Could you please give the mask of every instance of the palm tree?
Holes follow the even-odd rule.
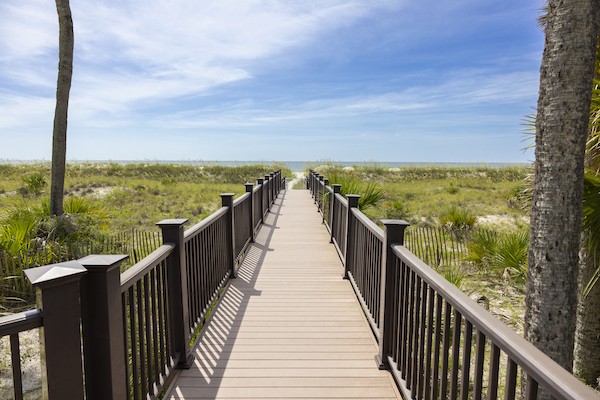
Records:
[[[65,176],[66,158],[67,121],[68,111],[69,94],[71,86],[74,42],[73,25],[69,0],[56,0],[56,4],[59,24],[59,57],[55,112],[53,132],[50,203],[51,215],[59,216],[63,214],[64,181]]]
[[[531,236],[525,318],[525,337],[565,368],[570,370],[573,362],[573,352],[577,283],[578,257],[583,189],[584,158],[588,126],[592,80],[595,58],[595,41],[598,34],[598,11],[594,0],[576,0],[569,2],[549,0],[545,34],[545,45],[540,73],[540,86],[536,122],[536,157],[531,219]]]
[[[586,157],[587,172],[584,179],[583,223],[584,227],[580,252],[580,258],[578,290],[579,298],[577,310],[577,320],[575,336],[574,360],[573,373],[588,384],[594,386],[598,386],[600,373],[600,320],[597,313],[600,308],[600,285],[595,284],[600,274],[598,267],[600,244],[600,136],[599,128],[600,124],[600,50],[600,38],[599,36],[597,49],[595,78],[593,87],[590,113],[589,136]]]

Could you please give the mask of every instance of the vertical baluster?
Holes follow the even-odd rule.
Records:
[[[141,387],[140,381],[140,377],[138,351],[138,344],[136,332],[136,303],[134,290],[134,286],[131,286],[128,290],[130,327],[128,335],[131,339],[131,347],[132,357],[131,359],[133,375],[133,381],[131,387],[132,388],[135,400],[140,400],[139,388]]]
[[[408,389],[412,389],[411,380],[411,368],[412,364],[413,352],[413,333],[415,322],[414,323],[415,309],[414,307],[415,303],[415,293],[416,279],[416,275],[411,269],[410,273],[409,290],[408,319],[408,324],[406,346],[406,355],[405,364],[404,368],[406,372],[406,380]]]
[[[462,367],[461,396],[461,400],[467,400],[469,396],[470,374],[471,355],[472,341],[472,333],[473,327],[470,321],[465,318],[464,333],[463,349],[462,360]]]
[[[150,271],[150,283],[151,297],[150,299],[152,307],[151,306],[152,312],[151,314],[152,318],[152,347],[154,374],[154,381],[158,387],[160,384],[159,354],[158,331],[157,299],[156,282],[156,274],[155,270],[161,266],[159,265]]]
[[[164,306],[164,292],[165,288],[164,277],[164,267],[165,265],[163,261],[157,268],[157,294],[158,312],[159,334],[159,348],[160,359],[161,373],[165,373],[164,369],[166,364],[165,355],[166,351],[165,340],[165,329],[166,329],[164,316],[166,309]]]
[[[126,386],[126,394],[129,398],[131,394],[131,373],[132,375],[131,367],[129,362],[131,351],[131,339],[129,333],[131,328],[128,325],[128,310],[129,308],[127,292],[123,292],[121,295],[122,317],[123,319],[123,329],[122,336],[123,334],[124,351]]]
[[[435,338],[434,340],[435,348],[433,356],[433,374],[432,383],[431,398],[435,400],[438,398],[439,382],[439,368],[440,348],[442,344],[441,328],[443,299],[440,294],[436,294],[436,306],[435,329]]]
[[[428,296],[427,325],[427,330],[426,345],[425,350],[426,360],[424,382],[424,399],[429,400],[431,395],[431,372],[432,364],[431,360],[432,354],[432,346],[434,327],[433,328],[434,320],[435,292],[435,290],[430,287]]]
[[[147,274],[143,277],[142,283],[144,294],[144,300],[143,300],[145,316],[144,315],[145,327],[144,331],[146,347],[146,355],[147,359],[146,363],[147,373],[147,377],[148,393],[153,394],[153,361],[154,355],[152,351],[152,337],[151,333],[152,329],[151,324],[151,313],[150,294],[149,275]]]
[[[411,355],[412,359],[411,372],[411,390],[418,394],[417,382],[418,380],[418,360],[419,356],[418,352],[420,339],[419,334],[421,303],[421,288],[423,283],[421,278],[417,275],[414,293],[415,298],[414,309],[415,312],[414,317],[412,338],[413,342]]]
[[[462,315],[455,308],[454,313],[454,321],[452,335],[453,333],[452,350],[452,359],[451,380],[450,399],[457,399],[458,385],[459,359],[460,345],[461,330],[462,320]]]
[[[410,288],[412,276],[412,272],[408,266],[402,263],[402,268],[404,271],[404,275],[402,280],[403,292],[402,306],[403,310],[402,315],[403,315],[402,328],[402,339],[400,345],[402,350],[400,356],[400,365],[399,367],[402,372],[402,377],[408,381],[408,376],[406,373],[406,366],[408,362],[410,346],[409,347],[410,341],[410,308],[409,304],[410,300]]]
[[[421,305],[421,317],[419,335],[419,347],[418,368],[417,383],[418,391],[417,389],[418,398],[422,399],[424,396],[424,380],[425,358],[428,356],[424,353],[425,351],[425,343],[426,339],[425,330],[426,330],[428,298],[428,288],[427,284],[423,281],[422,287],[421,298],[422,296]]]
[[[20,352],[19,333],[10,334],[11,359],[13,379],[13,391],[15,400],[23,400],[22,378]]]
[[[491,348],[488,385],[488,400],[496,400],[497,398],[499,375],[500,350],[492,341]]]
[[[525,399],[528,400],[535,400],[537,399],[538,389],[538,384],[536,380],[529,375],[527,375],[526,384],[525,395]]]
[[[445,306],[444,325],[444,334],[443,345],[442,362],[442,366],[441,385],[440,394],[442,398],[447,398],[448,376],[449,359],[450,343],[451,331],[452,309],[451,305],[447,301]]]
[[[398,343],[400,339],[401,331],[398,329],[402,319],[402,312],[400,300],[401,296],[402,274],[402,269],[398,258],[394,256],[393,264],[392,283],[390,286],[393,292],[391,299],[392,309],[385,311],[391,313],[390,325],[392,330],[391,335],[390,351],[392,356],[393,361],[399,365]],[[383,324],[387,323],[385,320]]]
[[[484,360],[485,356],[485,349],[486,337],[482,332],[478,330],[476,338],[476,346],[475,369],[474,383],[473,400],[482,400],[483,384]]]
[[[142,284],[141,280],[135,283],[137,299],[137,307],[138,331],[139,347],[140,361],[139,365],[141,380],[140,385],[142,392],[142,397],[145,398],[147,394],[147,380],[146,367],[147,363],[145,342],[144,327],[144,310],[145,306],[143,302]]]
[[[516,386],[517,374],[517,364],[508,356],[507,365],[506,375],[505,394],[505,400],[515,399]]]

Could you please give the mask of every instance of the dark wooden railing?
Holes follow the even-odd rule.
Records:
[[[11,359],[13,382],[13,394],[15,400],[23,400],[23,391],[21,365],[21,357],[19,333],[38,328],[42,326],[42,313],[38,310],[31,310],[0,318],[0,337],[9,336],[11,353]]]
[[[396,220],[382,220],[383,231],[357,209],[358,196],[349,194],[346,204],[336,193],[330,206],[333,211],[324,221],[335,238],[336,248],[344,263],[345,273],[356,293],[379,344],[379,367],[391,370],[404,397],[411,399],[497,399],[500,394],[505,399],[536,399],[542,391],[556,399],[575,400],[599,400],[600,396],[577,379],[446,280],[403,246],[407,222]],[[323,193],[340,192],[336,185],[331,189],[323,187],[324,178],[311,170],[306,182],[318,206]],[[338,244],[346,242],[346,247],[342,249]]]
[[[138,399],[157,398],[169,383],[174,369],[190,368],[192,360],[191,350],[198,332],[204,325],[207,315],[229,278],[235,277],[237,265],[242,262],[247,246],[254,241],[254,233],[285,184],[279,170],[258,181],[260,185],[246,184],[246,193],[234,201],[233,194],[222,194],[222,208],[184,232],[183,227],[187,220],[178,219],[164,220],[158,223],[162,230],[163,245],[121,274],[119,267],[128,255],[91,255],[78,260],[29,269],[25,273],[37,291],[38,309],[0,318],[0,337],[10,336],[15,400],[23,398],[19,339],[17,333],[39,327],[42,345],[42,392],[45,399]]]

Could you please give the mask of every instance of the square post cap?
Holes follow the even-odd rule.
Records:
[[[246,192],[252,192],[254,185],[253,183],[248,182],[246,183],[245,184]]]
[[[66,262],[52,264],[40,267],[30,268],[24,271],[31,284],[37,287],[44,288],[60,285],[67,282],[79,280],[82,274],[86,273],[87,269],[78,261],[68,261]]]
[[[127,255],[100,255],[93,254],[84,257],[78,260],[84,267],[90,271],[97,270],[104,270],[108,271],[119,266],[124,261],[130,257]]]
[[[165,219],[155,224],[158,226],[162,228],[162,227],[175,226],[183,225],[189,220],[187,219]]]
[[[347,194],[346,196],[348,200],[348,204],[350,208],[358,207],[358,202],[361,196],[360,195],[352,194]]]

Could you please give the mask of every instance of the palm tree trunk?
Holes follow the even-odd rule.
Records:
[[[600,285],[595,285],[587,296],[583,296],[584,289],[594,274],[598,265],[596,255],[589,252],[589,231],[585,230],[582,234],[580,254],[580,266],[578,282],[578,286],[579,300],[577,310],[577,326],[575,334],[575,343],[573,372],[578,378],[582,379],[585,383],[594,387],[598,387],[600,375],[600,318],[597,313],[600,309]]]
[[[540,73],[540,87],[536,125],[536,150],[535,173],[531,219],[531,233],[525,319],[525,337],[566,369],[572,369],[577,293],[578,252],[581,232],[581,222],[584,154],[587,135],[592,82],[595,60],[595,42],[598,31],[598,11],[595,0],[549,0],[545,37],[545,45]]]
[[[68,106],[72,75],[73,55],[74,44],[73,25],[70,7],[69,0],[56,0],[56,4],[59,24],[59,57],[55,112],[53,132],[51,179],[50,207],[51,215],[63,215],[63,208],[64,184],[66,161],[66,149]]]

